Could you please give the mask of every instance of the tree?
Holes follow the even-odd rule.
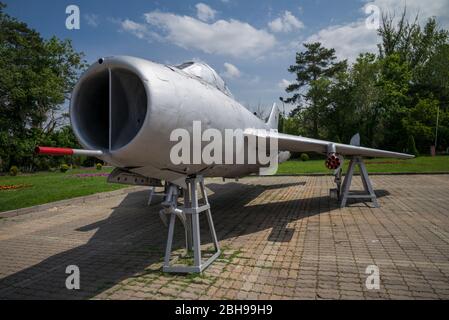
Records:
[[[443,44],[438,47],[435,52],[415,73],[415,80],[412,86],[412,89],[418,99],[423,98],[434,98],[440,101],[441,107],[444,110],[449,110],[449,44]]]
[[[323,124],[326,128],[326,134],[322,138],[337,142],[348,142],[351,137],[358,129],[357,127],[358,123],[354,106],[351,102],[351,95],[352,91],[351,80],[351,75],[348,69],[338,73],[335,78],[335,81],[332,85],[329,92],[329,103],[324,115]]]
[[[374,54],[366,53],[359,56],[351,71],[351,87],[350,100],[353,105],[355,110],[354,115],[355,120],[358,122],[359,132],[366,145],[372,147],[378,147],[383,139],[383,130],[381,120],[385,113],[385,109],[381,102],[382,100],[382,90],[380,89],[379,82],[382,64]]]
[[[416,143],[416,147],[421,153],[428,152],[431,145],[434,145],[436,129],[436,122],[438,110],[440,108],[438,100],[432,99],[421,99],[409,112],[406,117],[402,118],[403,125],[408,135],[413,136]],[[449,130],[447,119],[448,120],[449,113],[440,109],[439,114],[440,121],[439,122],[439,129],[440,143],[447,146],[447,133]]]
[[[416,149],[425,154],[435,142],[437,112],[439,116],[438,137],[437,150],[442,151],[449,146],[449,36],[448,30],[440,29],[435,18],[431,18],[421,25],[417,16],[414,20],[407,20],[405,8],[398,20],[392,15],[384,15],[378,32],[381,38],[378,54],[362,53],[349,68],[345,62],[336,62],[334,49],[325,49],[318,43],[304,45],[306,50],[296,54],[296,64],[290,67],[289,71],[296,74],[296,82],[287,88],[287,92],[294,94],[285,102],[297,105],[285,122],[288,130],[337,142],[348,142],[352,135],[359,131],[363,145],[367,146],[402,151],[410,150],[412,136]]]
[[[403,125],[402,119],[406,116],[411,106],[412,100],[410,93],[410,84],[412,80],[411,71],[408,64],[400,59],[399,54],[393,54],[380,60],[381,68],[378,84],[380,91],[380,108],[383,112],[383,116],[378,120],[382,122],[383,136],[383,140],[380,146],[389,149],[403,150],[406,146],[407,140],[406,130]]]
[[[322,47],[321,43],[318,42],[314,43],[304,43],[305,50],[296,54],[296,64],[291,66],[288,71],[296,75],[296,81],[285,89],[287,93],[292,93],[294,95],[284,100],[287,103],[297,104],[296,113],[302,109],[307,108],[307,116],[305,120],[310,120],[311,124],[310,132],[313,137],[319,138],[320,115],[322,110],[328,103],[325,98],[331,79],[340,71],[346,69],[347,65],[347,61],[336,62],[335,50]],[[306,88],[310,89],[303,93]]]
[[[449,34],[447,30],[438,29],[438,25],[435,18],[429,18],[423,28],[420,25],[418,16],[411,22],[406,18],[407,12],[405,7],[400,18],[395,25],[395,16],[387,14],[382,15],[382,22],[380,27],[378,33],[382,40],[378,45],[380,58],[384,58],[394,54],[398,54],[402,62],[408,63],[411,69],[418,67],[426,62],[436,51],[439,47],[447,42]]]
[[[2,161],[4,170],[8,170],[10,165],[16,164],[28,167],[34,165],[30,155],[35,144],[48,139],[55,131],[61,123],[63,116],[61,109],[62,104],[68,99],[79,73],[85,68],[84,55],[75,51],[69,39],[62,41],[54,37],[47,40],[42,38],[37,31],[30,28],[24,23],[10,16],[4,12],[5,5],[0,2],[0,145],[0,157]]]
[[[327,139],[335,141],[336,140],[342,141],[347,143],[356,132],[360,133],[362,141],[368,146],[377,146],[382,138],[379,119],[381,118],[383,113],[380,103],[380,92],[378,84],[380,69],[380,64],[374,54],[366,53],[359,56],[354,64],[346,71],[338,73],[333,84],[330,92],[328,112],[326,116],[326,126],[328,129]]]
[[[426,133],[427,138],[423,138],[424,131],[428,132],[429,126],[425,125],[418,119],[410,119],[418,114],[416,108],[425,104],[424,99],[437,99],[444,112],[448,104],[449,72],[448,62],[449,58],[448,42],[449,34],[447,30],[439,29],[435,18],[428,19],[424,26],[420,27],[418,16],[411,22],[406,19],[406,10],[404,9],[401,17],[395,25],[394,15],[384,15],[379,31],[382,41],[379,45],[379,58],[382,63],[381,78],[379,84],[382,94],[382,107],[385,111],[385,115],[382,121],[384,125],[385,137],[383,145],[404,149],[407,145],[407,136],[412,134],[420,151],[428,150],[431,140]],[[420,131],[419,135],[409,132],[411,131]],[[433,122],[434,124],[437,116],[434,115]]]

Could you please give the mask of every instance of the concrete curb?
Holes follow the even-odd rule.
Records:
[[[109,192],[98,193],[96,194],[85,196],[68,199],[49,203],[35,206],[2,212],[0,212],[0,218],[7,218],[19,216],[26,214],[44,211],[56,207],[61,207],[68,206],[72,204],[79,204],[89,202],[95,200],[113,197],[118,195],[127,194],[138,191],[146,190],[148,188],[138,186],[134,186]]]

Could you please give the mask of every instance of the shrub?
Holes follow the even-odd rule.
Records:
[[[17,166],[12,166],[10,169],[10,175],[13,176],[17,176],[17,175],[19,172],[19,170]]]
[[[69,166],[66,164],[62,164],[60,167],[60,171],[63,173],[65,173],[69,170]]]
[[[95,163],[96,159],[92,157],[88,157],[84,159],[81,163],[82,166],[85,167],[91,167],[95,166],[96,162]]]
[[[98,170],[102,170],[103,166],[101,163],[97,163],[96,165],[96,169]]]
[[[300,156],[301,154],[297,152],[291,152],[290,160],[291,159],[293,160],[300,159]]]
[[[301,161],[309,161],[309,159],[310,159],[308,154],[306,153],[302,153],[300,157]]]

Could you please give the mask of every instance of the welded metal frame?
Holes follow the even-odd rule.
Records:
[[[341,187],[337,185],[337,189],[342,191],[339,191],[340,199],[341,200],[340,207],[342,208],[346,207],[348,199],[370,199],[373,204],[374,208],[380,208],[379,204],[371,183],[365,164],[361,156],[355,156],[350,160],[349,167],[344,179],[343,183]],[[352,191],[350,190],[354,173],[356,166],[359,166],[361,178],[365,193],[361,193],[356,191]]]
[[[184,202],[184,206],[179,209],[170,210],[170,218],[167,243],[163,268],[163,272],[172,273],[201,273],[214,261],[220,256],[221,252],[217,238],[211,213],[210,206],[204,184],[204,178],[201,176],[186,178],[187,188],[183,190]],[[171,255],[174,233],[174,229],[176,221],[176,216],[180,217],[185,227],[186,245],[186,256],[193,250],[193,266],[181,265],[172,265],[171,260]],[[212,239],[216,252],[210,257],[203,262],[201,251],[200,226],[199,220],[201,212],[206,214],[206,215]],[[201,205],[199,204],[197,187],[199,187],[203,201]],[[177,262],[174,259],[173,263]]]

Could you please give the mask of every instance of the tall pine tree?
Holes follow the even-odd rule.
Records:
[[[285,100],[286,103],[296,104],[297,106],[292,114],[299,113],[302,109],[307,108],[307,117],[311,124],[310,134],[315,138],[319,138],[320,134],[319,130],[320,124],[320,114],[323,107],[327,104],[323,99],[324,93],[327,89],[330,82],[339,72],[347,68],[347,61],[336,62],[335,50],[325,48],[318,42],[313,43],[304,43],[306,51],[296,53],[296,64],[289,67],[288,71],[296,75],[296,81],[286,88],[286,93],[293,93],[293,95]],[[307,87],[307,92],[303,93]]]

